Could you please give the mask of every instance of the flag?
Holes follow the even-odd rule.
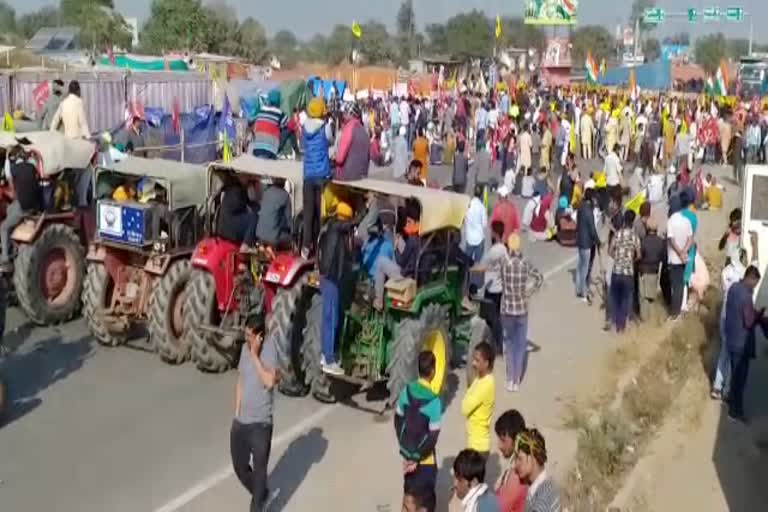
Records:
[[[352,22],[351,29],[352,33],[355,38],[360,39],[362,36],[362,29],[360,25],[355,21]]]
[[[606,60],[604,57],[601,61],[600,68],[600,75],[605,75],[607,70]]]
[[[111,45],[107,45],[106,48],[106,53],[109,61],[112,66],[116,66],[116,62],[112,47]]]
[[[588,52],[585,63],[586,71],[586,78],[588,83],[592,84],[596,84],[598,80],[598,71],[597,64],[590,50]]]
[[[635,72],[634,68],[630,68],[629,73],[629,90],[630,96],[634,101],[639,95],[639,88],[637,87],[636,80]]]
[[[715,88],[715,84],[714,80],[711,75],[710,77],[709,75],[705,84],[704,89],[706,95],[709,96],[714,96],[716,95]]]
[[[722,60],[718,68],[716,73],[715,84],[715,88],[716,94],[723,96],[728,96],[728,79],[726,65],[724,60]]]
[[[495,33],[495,37],[498,41],[501,37],[502,33],[502,27],[501,18],[498,14],[496,17]]]
[[[229,145],[230,141],[235,139],[236,133],[230,103],[227,95],[225,95],[224,102],[219,123],[218,129],[223,145],[223,150],[222,157],[224,161],[229,161],[231,157]]]
[[[556,10],[564,20],[570,20],[576,16],[577,6],[577,0],[560,0],[556,7]]]
[[[48,98],[50,93],[49,90],[49,84],[47,80],[42,82],[37,86],[33,90],[33,98],[37,111],[41,110]]]

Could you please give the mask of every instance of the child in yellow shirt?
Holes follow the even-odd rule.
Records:
[[[495,355],[492,346],[486,342],[481,342],[473,350],[471,363],[476,375],[469,387],[462,402],[461,411],[466,418],[467,442],[467,448],[478,451],[487,458],[491,447],[491,420],[493,413],[495,398],[495,382],[493,372],[493,366]]]

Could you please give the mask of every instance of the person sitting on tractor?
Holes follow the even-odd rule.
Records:
[[[406,176],[407,183],[415,186],[426,187],[428,182],[422,176],[423,163],[419,160],[413,159],[410,164]]]
[[[222,192],[223,196],[221,201],[219,217],[216,228],[216,232],[218,236],[232,242],[244,244],[240,248],[247,247],[247,242],[253,238],[258,218],[258,208],[249,201],[253,189],[249,187],[247,192],[243,183],[235,178],[223,184]],[[255,200],[255,190],[253,194]]]
[[[367,229],[368,238],[362,247],[361,256],[361,263],[362,267],[368,274],[371,279],[375,281],[379,260],[383,257],[391,261],[395,259],[394,247],[389,237],[385,235],[381,221],[377,218],[375,223]]]
[[[42,210],[42,192],[36,167],[33,158],[19,145],[12,148],[8,153],[5,165],[5,171],[2,179],[6,194],[12,200],[6,209],[6,215],[0,226],[0,271],[8,272],[10,265],[10,236],[12,231],[23,219],[25,215]]]
[[[351,235],[352,229],[351,220],[353,216],[352,208],[346,202],[341,202],[336,205],[335,218],[330,218],[321,231],[318,247],[318,268],[320,275],[320,288],[322,299],[322,352],[321,363],[323,372],[333,375],[343,375],[344,371],[336,361],[335,346],[339,317],[339,286],[344,275],[348,273],[351,267],[352,259]]]
[[[290,240],[292,229],[292,213],[291,198],[285,188],[285,179],[279,178],[273,178],[270,184],[264,191],[261,199],[259,216],[255,234],[258,241],[274,248],[282,248],[290,245]]]
[[[380,255],[375,265],[374,282],[375,290],[374,309],[383,310],[385,283],[387,279],[401,279],[405,277],[416,278],[416,266],[421,246],[419,218],[420,220],[420,213],[418,204],[413,204],[407,201],[405,211],[405,223],[399,230],[395,238],[395,249],[394,260]]]

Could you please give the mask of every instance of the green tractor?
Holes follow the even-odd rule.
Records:
[[[462,348],[468,349],[489,334],[486,323],[463,306],[466,269],[457,263],[457,252],[461,237],[460,230],[469,200],[467,196],[451,192],[374,179],[332,184],[333,194],[353,204],[359,204],[363,195],[369,192],[385,197],[395,205],[404,203],[406,199],[418,201],[421,211],[419,226],[421,245],[414,278],[387,281],[383,310],[373,308],[373,287],[367,272],[356,265],[340,289],[342,309],[336,346],[338,359],[345,373],[342,377],[325,374],[321,368],[322,308],[322,294],[314,293],[307,313],[301,357],[301,372],[314,396],[321,401],[333,402],[337,399],[331,385],[334,378],[369,389],[378,382],[386,381],[388,396],[385,407],[392,406],[406,384],[417,378],[418,353],[425,350],[433,351],[437,363],[433,391],[445,396],[453,363],[458,359],[455,349]],[[393,213],[395,217],[403,215],[403,209],[395,206]],[[316,276],[310,276],[310,285],[317,282]]]

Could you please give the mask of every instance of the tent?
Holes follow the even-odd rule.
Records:
[[[654,62],[641,65],[633,68],[625,67],[609,69],[606,73],[599,78],[600,85],[607,86],[627,86],[629,82],[630,69],[634,69],[637,86],[642,90],[668,90],[671,86],[672,78],[671,65],[670,61],[661,59]]]
[[[346,82],[342,80],[331,80],[325,79],[315,76],[308,80],[307,84],[312,93],[313,97],[319,96],[322,90],[324,100],[329,102],[332,89],[335,87],[337,94],[337,98],[342,98],[347,86]]]
[[[139,71],[189,71],[188,65],[184,59],[169,59],[159,58],[152,56],[143,56],[127,54],[114,56],[114,66],[120,68],[126,68]],[[108,56],[102,56],[99,60],[99,64],[104,65],[112,65]]]
[[[282,84],[279,88],[281,95],[281,103],[280,107],[284,114],[289,115],[292,113],[294,108],[301,110],[305,108],[310,97],[307,85],[304,80],[293,80]]]

